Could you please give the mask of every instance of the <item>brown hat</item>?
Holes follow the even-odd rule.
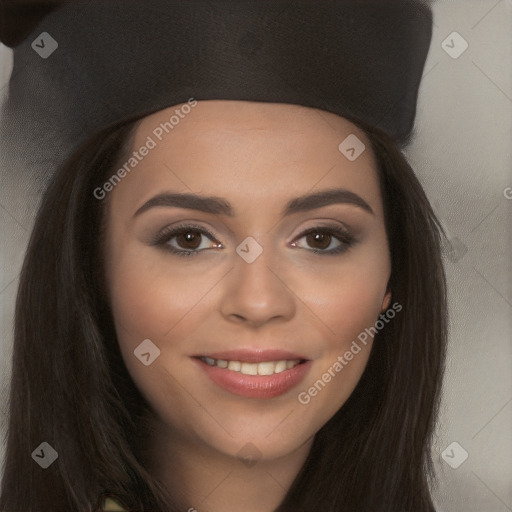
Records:
[[[7,101],[1,114],[2,154],[7,166],[44,168],[52,169],[66,159],[81,142],[103,128],[146,115],[189,100],[221,99],[289,103],[322,109],[342,116],[363,120],[386,131],[401,147],[409,141],[413,128],[419,86],[432,35],[432,14],[428,4],[419,0],[165,0],[83,0],[65,4],[48,14],[22,43],[14,48],[14,64]]]

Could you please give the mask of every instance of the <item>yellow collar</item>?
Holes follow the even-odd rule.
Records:
[[[127,507],[122,503],[120,499],[113,495],[104,495],[101,507],[99,512],[129,512]]]

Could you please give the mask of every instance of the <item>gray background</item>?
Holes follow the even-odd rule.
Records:
[[[415,139],[406,152],[451,240],[444,251],[449,283],[450,315],[450,342],[442,405],[433,454],[438,481],[434,491],[438,512],[512,512],[512,235],[512,198],[512,166],[511,149],[512,119],[512,0],[479,0],[445,1],[434,3],[434,34],[420,91]],[[21,180],[0,191],[0,304],[1,308],[0,417],[4,422],[12,345],[12,321],[18,277],[38,198],[37,187]],[[5,96],[12,65],[11,51],[0,44],[0,99]],[[468,44],[466,51],[456,58],[451,57],[463,48],[463,40],[452,32],[457,32]],[[465,452],[468,458],[460,464]]]

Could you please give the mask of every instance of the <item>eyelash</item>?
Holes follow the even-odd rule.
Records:
[[[215,240],[215,236],[203,227],[198,225],[190,224],[184,224],[162,230],[151,243],[151,245],[164,247],[164,249],[181,257],[187,257],[197,255],[204,250],[178,250],[167,243],[177,235],[189,232],[198,232],[213,241]],[[315,254],[332,256],[343,253],[356,243],[355,237],[347,231],[337,226],[318,226],[307,230],[300,234],[296,239],[297,241],[311,233],[320,234],[334,235],[342,244],[338,248],[328,250],[308,249]]]

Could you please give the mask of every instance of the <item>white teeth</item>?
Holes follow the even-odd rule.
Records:
[[[258,364],[258,375],[270,375],[274,374],[275,367],[275,363],[273,362],[262,362]]]
[[[281,372],[286,370],[287,368],[287,366],[286,361],[282,360],[282,361],[277,362],[275,366],[274,373],[281,373]]]
[[[245,363],[244,361],[241,365],[241,369],[240,372],[247,375],[257,375],[258,373],[258,364],[256,363]]]
[[[240,371],[241,367],[241,362],[237,361],[230,361],[228,365],[228,369],[234,371]]]
[[[201,359],[210,366],[215,366],[244,374],[253,376],[257,375],[266,376],[280,373],[284,371],[292,368],[299,364],[301,360],[290,360],[268,361],[257,363],[252,363],[236,361],[218,360],[207,357],[202,357]]]

